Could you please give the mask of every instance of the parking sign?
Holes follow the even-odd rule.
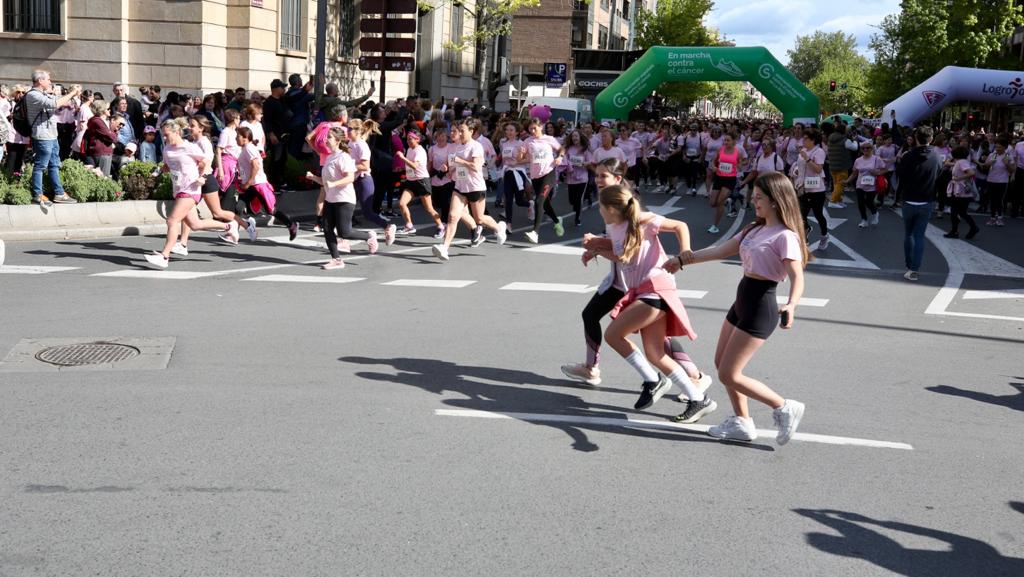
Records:
[[[548,87],[558,88],[565,84],[567,77],[567,64],[563,63],[545,63],[545,81]]]

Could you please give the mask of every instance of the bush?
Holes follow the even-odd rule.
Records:
[[[151,200],[173,200],[173,189],[170,174],[165,172],[160,175],[157,179],[157,184],[150,197]]]
[[[79,202],[87,202],[94,201],[99,202],[118,201],[122,199],[123,193],[120,185],[111,179],[98,174],[93,169],[76,160],[70,159],[62,162],[60,173],[60,178],[66,193]],[[15,184],[20,188],[29,193],[31,199],[31,179],[34,166],[30,163],[25,163],[21,177]],[[43,177],[44,190],[47,194],[52,196],[53,191],[48,179]],[[3,201],[9,204],[28,204],[26,203],[12,202],[5,197]],[[20,199],[22,195],[15,195],[15,199]]]
[[[21,186],[20,181],[10,181],[0,172],[0,203],[16,205],[25,205],[31,203],[31,193],[29,189]]]
[[[157,170],[158,166],[151,162],[133,161],[121,167],[119,177],[119,181],[125,197],[132,200],[145,200],[153,197],[157,188],[158,178],[151,175]]]

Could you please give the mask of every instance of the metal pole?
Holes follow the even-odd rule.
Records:
[[[316,45],[316,52],[314,94],[318,96],[322,94],[325,81],[326,43],[327,25],[327,0],[318,0],[317,11],[317,21],[316,32],[317,36]]]
[[[386,86],[386,60],[385,53],[386,47],[388,12],[388,4],[387,0],[382,0],[381,29],[381,42],[380,46],[381,50],[380,63],[381,67],[380,72],[380,88],[379,103],[383,104],[385,102]]]

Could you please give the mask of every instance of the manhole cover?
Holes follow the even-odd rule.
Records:
[[[121,344],[101,342],[95,342],[47,347],[36,353],[35,358],[43,362],[64,367],[71,367],[89,365],[112,364],[134,358],[140,354],[140,350],[135,347]]]

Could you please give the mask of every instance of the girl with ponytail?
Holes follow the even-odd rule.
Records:
[[[674,277],[666,269],[668,258],[658,238],[659,232],[675,233],[683,252],[689,252],[690,239],[689,230],[685,223],[642,210],[639,201],[630,189],[622,186],[609,186],[600,191],[599,208],[606,225],[608,239],[588,238],[583,245],[588,252],[611,260],[615,265],[615,281],[625,289],[625,294],[612,311],[613,321],[605,332],[605,340],[643,377],[642,392],[634,407],[641,410],[648,408],[660,399],[674,384],[683,390],[688,400],[683,422],[692,423],[714,410],[717,405],[693,382],[684,369],[665,350],[666,337],[685,336],[695,340],[696,334],[678,297]],[[627,336],[638,331],[642,336],[643,352],[637,349]]]

